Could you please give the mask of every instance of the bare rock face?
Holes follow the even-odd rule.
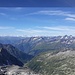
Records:
[[[33,56],[31,55],[29,55],[19,50],[13,46],[9,44],[1,44],[0,42],[0,66],[5,65],[14,65],[23,66],[23,63],[25,63],[33,58]]]
[[[11,66],[4,66],[0,67],[0,75],[42,75],[40,74],[36,74],[27,68],[25,67],[26,68],[22,67],[21,67],[13,65]]]
[[[0,66],[5,65],[12,65],[13,64],[21,66],[24,64],[15,57],[9,53],[6,49],[2,48],[0,54]]]

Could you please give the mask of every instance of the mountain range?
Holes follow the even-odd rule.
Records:
[[[23,63],[25,63],[33,57],[33,56],[27,54],[23,52],[18,50],[18,49],[13,46],[9,44],[0,44],[0,60],[1,58],[0,63],[1,65],[5,64],[3,65],[9,65],[13,64],[13,63],[18,65],[20,62],[22,67]]]
[[[42,52],[50,50],[51,51],[56,50],[60,50],[73,49],[74,51],[75,47],[75,37],[71,35],[70,36],[66,35],[64,36],[60,36],[46,37],[9,37],[11,39],[8,39],[8,37],[2,37],[1,38],[0,42],[4,44],[10,44],[17,48],[18,49],[28,54],[35,55],[33,56],[37,55]],[[10,41],[12,42],[9,42]]]
[[[75,37],[71,35],[70,36],[66,35],[64,36],[54,36],[48,37],[50,36],[46,37],[8,37],[10,38],[6,37],[0,37],[0,66],[9,65],[13,65],[24,66],[21,68],[27,69],[31,69],[29,70],[34,71],[34,73],[36,73],[40,75],[74,75],[75,73],[75,66],[74,68],[75,64],[74,65],[75,61]],[[20,73],[20,70],[19,71]]]

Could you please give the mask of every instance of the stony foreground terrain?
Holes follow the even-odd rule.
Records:
[[[29,70],[29,69],[17,66],[13,65],[14,66],[10,66],[0,67],[0,75],[42,75],[40,74],[36,74]]]

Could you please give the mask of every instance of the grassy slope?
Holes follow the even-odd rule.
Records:
[[[75,75],[75,51],[66,51],[62,52],[50,52],[52,53],[48,52],[45,52],[36,57],[27,64],[29,68],[31,68],[33,71],[41,73],[44,75]]]

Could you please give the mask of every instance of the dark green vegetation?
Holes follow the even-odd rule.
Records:
[[[45,52],[37,56],[28,63],[27,65],[29,68],[37,73],[42,73],[44,75],[75,75],[75,51],[73,51],[69,50],[69,52],[67,49],[66,51],[62,51],[58,52],[60,51],[54,52]]]

